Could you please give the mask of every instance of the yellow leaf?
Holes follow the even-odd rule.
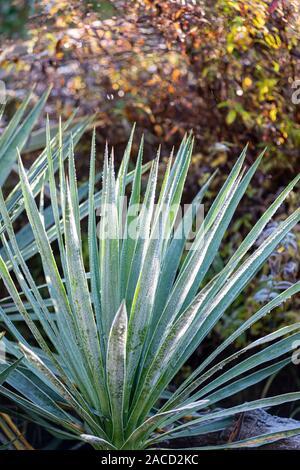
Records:
[[[229,111],[226,117],[226,123],[229,125],[231,125],[235,120],[237,116],[237,114],[236,110],[233,109]]]
[[[274,122],[275,120],[276,122],[277,114],[277,109],[274,107],[273,106],[269,112],[270,119]]]
[[[211,167],[214,168],[219,167],[219,166],[224,164],[228,161],[227,160],[228,157],[226,152],[220,152],[217,157],[211,162]]]
[[[253,83],[251,78],[249,77],[245,77],[243,81],[243,88],[247,88],[251,87],[252,83]]]
[[[227,45],[227,49],[228,53],[232,54],[231,53],[233,52],[234,48],[234,44],[231,43]]]
[[[275,34],[274,37],[271,33],[264,35],[266,43],[271,47],[275,49],[278,49],[281,45],[281,40],[279,36],[280,35]]]
[[[257,15],[253,21],[254,26],[255,26],[259,29],[263,28],[265,25],[265,18],[263,16],[259,15],[258,17]]]

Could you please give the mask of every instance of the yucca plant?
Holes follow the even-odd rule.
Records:
[[[12,171],[16,163],[17,157],[17,147],[21,152],[32,134],[32,130],[40,116],[47,99],[50,90],[47,90],[28,113],[27,111],[32,97],[32,93],[29,93],[17,110],[0,136],[0,187],[3,187],[8,177]],[[2,105],[0,112],[0,120],[2,119],[6,105]],[[2,419],[0,414],[0,431],[3,427]]]
[[[273,406],[300,399],[300,392],[260,399],[225,409],[215,408],[219,402],[267,378],[289,363],[293,344],[300,339],[300,323],[288,326],[257,340],[233,354],[218,359],[219,355],[253,324],[300,290],[300,282],[287,289],[253,315],[208,356],[202,358],[195,370],[175,391],[170,385],[176,374],[212,330],[216,323],[257,272],[274,249],[300,219],[300,208],[282,222],[258,248],[254,249],[256,239],[299,180],[299,175],[281,193],[252,229],[221,271],[208,282],[207,275],[230,221],[262,158],[262,153],[247,172],[243,169],[246,149],[241,154],[199,228],[189,250],[185,251],[188,235],[194,226],[195,218],[212,178],[203,187],[179,222],[177,216],[192,153],[193,136],[184,137],[175,159],[170,156],[159,195],[157,188],[159,153],[152,163],[148,183],[143,197],[141,187],[143,142],[141,142],[133,175],[128,173],[133,134],[130,138],[118,174],[114,175],[114,156],[105,149],[102,192],[95,192],[95,132],[92,141],[88,201],[85,213],[79,203],[72,140],[68,154],[68,173],[63,164],[63,158],[59,159],[59,193],[57,189],[48,127],[47,152],[48,165],[47,176],[50,190],[60,264],[54,256],[43,213],[36,201],[34,189],[19,158],[19,173],[23,199],[45,275],[45,285],[36,285],[19,246],[6,204],[0,192],[0,205],[2,216],[1,238],[6,255],[6,262],[0,257],[0,273],[10,296],[2,305],[0,312],[4,325],[15,340],[3,339],[9,357],[20,362],[11,366],[16,368],[5,378],[8,385],[0,387],[1,394],[19,406],[29,418],[62,438],[75,438],[89,443],[96,449],[139,449],[164,447],[169,440],[206,433],[225,428],[236,413]],[[284,433],[279,432],[228,444],[224,447],[256,446],[300,433],[300,427]],[[89,249],[89,267],[83,264],[81,218],[87,215]],[[126,184],[131,181],[132,185],[127,212],[124,216],[124,197]],[[22,318],[31,332],[32,340],[24,336],[17,323]],[[96,206],[101,208],[99,225],[97,221]],[[8,269],[14,270],[14,280]]]
[[[49,95],[50,89],[48,89],[37,102],[30,112],[25,116],[33,93],[30,93],[23,102],[7,125],[0,137],[0,187],[2,188],[15,165],[17,160],[17,149],[20,153],[32,136],[32,130],[39,118]],[[65,158],[69,147],[69,141],[71,133],[74,147],[91,123],[91,117],[83,119],[78,123],[74,124],[74,119],[75,113],[73,113],[65,124],[60,123],[60,132],[50,140],[49,144],[51,147],[53,155],[53,166],[55,173],[58,169],[58,162],[60,158]],[[47,171],[47,153],[45,149],[35,160],[31,166],[27,171],[28,176],[33,192],[37,196],[44,188],[44,182]],[[32,230],[30,226],[26,224],[17,234],[18,244],[23,255],[26,260],[32,257],[37,251]],[[10,217],[15,220],[21,215],[24,210],[24,203],[22,197],[21,187],[19,182],[7,197],[6,202]],[[54,228],[54,220],[51,206],[45,209],[44,217],[49,238],[53,240],[57,237]],[[88,190],[88,184],[82,184],[79,190],[79,200],[82,202],[86,201]],[[5,250],[0,246],[0,255],[5,258]],[[3,226],[2,216],[0,215],[1,226]],[[4,105],[2,109],[1,115],[4,110]],[[82,210],[84,214],[84,204]]]
[[[37,135],[32,131],[38,120],[46,103],[50,91],[50,87],[36,102],[32,109],[28,111],[32,96],[32,91],[23,101],[1,134],[0,139],[0,187],[4,186],[9,176],[16,165],[17,157],[17,150],[28,152],[28,144],[36,150],[40,147],[35,143],[41,140],[40,132],[37,140]],[[91,121],[91,117],[82,120],[75,125],[73,120],[75,112],[65,124],[60,123],[60,127],[64,132],[63,136],[61,131],[59,135],[51,139],[49,145],[51,146],[54,158],[54,169],[57,170],[58,166],[57,162],[59,154],[67,155],[63,151],[69,144],[70,133],[73,133],[73,142],[75,146],[83,133],[89,126]],[[43,151],[36,159],[28,170],[28,176],[35,194],[39,194],[44,187],[43,183],[47,169],[47,158],[46,151]],[[27,223],[16,235],[18,245],[25,259],[29,259],[36,253],[37,249],[31,227]],[[9,213],[13,220],[20,217],[24,210],[24,204],[21,193],[20,184],[17,184],[8,196],[6,202]],[[45,222],[48,234],[53,240],[57,237],[54,229],[53,231],[54,221],[51,206],[44,211]],[[83,204],[83,211],[85,202],[88,192],[88,184],[82,184],[79,190],[79,197]],[[0,414],[0,430],[8,426],[3,423],[3,419],[11,419]],[[0,242],[0,255],[7,261],[5,251]],[[5,105],[2,105],[0,112],[0,120],[3,116]],[[3,222],[0,214],[1,226]],[[14,445],[19,446],[18,441]]]
[[[30,137],[31,132],[33,128],[40,116],[49,94],[49,90],[47,90],[37,102],[30,112],[25,116],[29,106],[30,101],[32,97],[32,93],[29,93],[15,113],[0,137],[0,186],[2,187],[13,168],[14,165],[17,159],[17,149],[18,147],[20,152]],[[2,119],[5,107],[5,105],[2,105],[0,113],[0,120]]]

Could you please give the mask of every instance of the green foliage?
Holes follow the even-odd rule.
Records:
[[[28,20],[29,16],[32,12],[34,8],[34,0],[2,0],[0,6],[0,33],[8,36],[12,36],[16,34],[20,35],[24,33],[26,29],[25,26]]]
[[[5,382],[10,373],[15,369],[20,362],[20,360],[17,361],[11,365],[7,367],[4,367],[2,363],[1,365],[0,376],[0,384],[1,386],[3,382]]]
[[[26,113],[31,98],[31,94],[28,95],[14,115],[0,138],[0,186],[3,186],[17,159],[17,148],[21,152],[27,141],[34,126],[38,120],[48,97],[50,89],[37,101],[37,102],[33,108],[24,119],[24,114]]]
[[[0,138],[0,184],[4,184],[12,169],[16,162],[18,151],[21,152],[29,137],[32,129],[39,117],[47,99],[50,90],[47,90],[24,119],[24,114],[29,104],[30,94],[25,100],[15,114],[5,129]],[[65,124],[60,123],[60,130],[59,134],[50,139],[48,145],[53,154],[53,171],[57,171],[59,164],[59,159],[66,158],[66,149],[68,148],[70,135],[72,132],[73,138],[73,145],[76,145],[90,123],[92,118],[87,118],[82,120],[76,124],[73,124],[74,112]],[[44,180],[48,170],[47,165],[47,151],[43,150],[32,165],[27,172],[33,189],[34,195],[39,195],[44,188]],[[29,259],[37,253],[37,249],[32,230],[28,223],[20,229],[16,235],[19,247],[25,259]],[[21,186],[19,182],[13,189],[7,197],[6,202],[9,214],[13,221],[21,217],[24,210],[24,201],[22,197]],[[45,208],[44,215],[49,236],[52,241],[57,239],[54,223],[54,218],[51,207]],[[83,184],[79,190],[79,196],[80,202],[88,194],[88,184]],[[0,246],[0,254],[6,260],[5,250]],[[2,235],[4,228],[2,224],[0,232]],[[3,224],[3,220],[0,215],[0,222]],[[84,204],[82,210],[86,210]]]
[[[219,251],[220,244],[234,213],[262,158],[262,153],[246,173],[243,169],[246,148],[242,153],[211,206],[188,252],[182,261],[187,233],[180,224],[172,234],[192,154],[193,140],[191,136],[184,138],[174,161],[169,159],[161,189],[158,196],[157,181],[160,154],[153,160],[145,194],[141,198],[141,185],[143,141],[140,146],[136,167],[133,173],[127,173],[134,133],[130,137],[117,177],[114,172],[114,156],[105,149],[102,191],[95,191],[95,133],[92,141],[88,197],[81,204],[76,179],[72,135],[68,149],[60,152],[57,160],[51,146],[50,131],[48,124],[46,154],[48,163],[45,182],[49,184],[53,217],[61,268],[57,264],[51,245],[53,239],[47,230],[44,214],[37,204],[35,187],[19,159],[19,172],[22,197],[44,271],[46,284],[42,287],[36,284],[17,241],[7,203],[0,192],[1,238],[6,259],[0,258],[0,273],[11,298],[1,302],[0,313],[3,323],[14,339],[3,339],[9,356],[22,362],[6,379],[10,387],[2,386],[0,392],[27,412],[29,418],[61,437],[81,439],[98,449],[141,449],[163,444],[167,440],[223,428],[236,413],[286,403],[300,398],[300,392],[256,400],[221,410],[213,409],[217,403],[267,378],[289,363],[294,342],[300,338],[299,323],[278,330],[257,340],[233,354],[214,360],[243,333],[272,310],[300,290],[300,281],[277,295],[235,330],[225,341],[200,363],[190,376],[173,392],[168,388],[177,373],[284,238],[300,220],[300,208],[285,219],[255,249],[255,243],[281,204],[299,181],[299,175],[279,195],[254,226],[219,273],[207,283],[206,275]],[[227,447],[257,446],[284,437],[284,432],[273,435],[258,436],[249,441],[230,443]],[[88,272],[84,268],[81,221],[87,217],[89,262]],[[123,224],[123,198],[126,186],[131,181],[132,187],[128,209],[144,202],[134,217],[129,209]],[[211,178],[193,202],[189,215],[196,213],[210,184]],[[17,323],[21,318],[32,333],[32,340],[25,337]],[[185,214],[181,223],[191,229],[194,219]],[[97,228],[96,210],[101,207],[101,222]],[[68,173],[63,164],[65,152],[68,156]],[[130,236],[133,221],[137,230],[135,237]],[[57,162],[59,191],[54,174]],[[192,420],[184,420],[185,415],[192,415]],[[13,280],[10,269],[14,272],[17,283]],[[61,129],[58,139],[63,141]]]
[[[236,300],[223,317],[221,322],[216,326],[215,331],[220,341],[222,341],[236,328],[251,316],[260,306],[276,297],[281,292],[291,286],[299,278],[299,250],[300,246],[299,229],[293,233],[289,233],[281,242],[271,255],[259,274],[254,278],[245,291]],[[244,346],[254,339],[271,332],[275,329],[292,324],[300,320],[299,313],[299,297],[295,296],[276,309],[273,314],[262,319],[254,324],[247,333],[237,338],[235,346],[238,347]],[[229,234],[220,251],[220,254],[223,260],[233,251],[242,238],[240,227],[243,222],[243,217],[237,219],[236,223],[232,226]],[[256,245],[259,246],[266,236],[270,234],[279,223],[274,221],[268,224],[268,225],[259,238]],[[287,209],[289,213],[296,201],[293,203],[296,193],[290,195]],[[219,260],[219,265],[215,263],[215,270],[218,271],[223,267],[223,263]],[[277,220],[282,220],[286,212],[285,210],[280,217],[280,214]]]

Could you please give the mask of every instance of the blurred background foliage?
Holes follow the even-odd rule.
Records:
[[[249,141],[248,165],[261,149],[269,146],[264,161],[226,236],[219,259],[210,275],[222,268],[223,263],[234,251],[245,234],[274,198],[300,168],[299,152],[300,140],[300,104],[293,103],[294,83],[299,78],[300,38],[300,7],[298,1],[274,0],[212,1],[208,0],[80,1],[73,0],[9,1],[2,0],[0,6],[0,80],[5,81],[8,101],[5,114],[9,118],[34,83],[36,99],[52,83],[53,89],[46,109],[54,127],[60,113],[65,119],[78,106],[78,116],[96,113],[99,149],[107,138],[121,152],[133,123],[137,123],[138,134],[145,133],[145,159],[153,157],[153,148],[163,141],[163,153],[166,157],[187,130],[193,129],[196,139],[196,146],[185,195],[185,202],[190,202],[198,187],[216,167],[222,168],[212,186],[210,197],[214,195],[244,145]],[[257,307],[299,277],[300,232],[296,230],[276,251],[246,293],[241,296],[216,330],[217,337],[226,337],[235,324],[250,316]],[[276,326],[299,320],[299,300],[293,299],[274,314],[253,327],[249,336],[238,340],[244,343]],[[45,142],[43,132],[37,129],[28,143],[28,158],[33,159],[37,148]],[[274,224],[300,203],[294,192],[279,212]],[[79,154],[79,179],[86,176],[89,162]],[[82,141],[82,156],[86,154]]]

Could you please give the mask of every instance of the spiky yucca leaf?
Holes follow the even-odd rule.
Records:
[[[3,363],[0,370],[0,384],[1,386],[4,381],[5,383],[5,381],[9,375],[17,366],[21,359],[19,359],[19,360],[9,366],[5,367],[4,368]]]
[[[25,118],[23,119],[25,113],[31,98],[31,93],[27,96],[10,121],[0,138],[0,185],[2,187],[17,159],[17,147],[21,151],[28,139],[32,130],[38,119],[49,95],[50,90],[47,90],[37,102],[33,108]]]
[[[281,193],[249,233],[221,271],[209,283],[205,280],[234,212],[261,160],[263,153],[247,172],[243,169],[246,149],[241,154],[198,230],[183,261],[186,240],[211,179],[204,186],[179,224],[175,224],[193,145],[191,135],[184,138],[175,159],[170,158],[160,193],[157,189],[159,156],[153,161],[145,195],[141,197],[142,147],[141,143],[135,171],[129,175],[127,170],[133,134],[130,138],[118,175],[114,173],[113,152],[105,151],[102,194],[95,189],[95,133],[92,142],[90,175],[87,202],[80,203],[80,191],[77,187],[72,136],[68,154],[69,163],[67,176],[61,156],[57,159],[51,149],[49,129],[45,151],[54,223],[53,230],[48,230],[36,200],[35,184],[19,162],[22,196],[45,273],[45,284],[37,287],[26,265],[26,251],[21,250],[15,237],[8,204],[0,196],[0,207],[3,221],[0,229],[6,262],[0,257],[0,274],[11,296],[1,303],[0,314],[4,324],[16,341],[4,340],[8,356],[23,360],[17,369],[5,378],[10,387],[1,386],[0,392],[20,406],[36,422],[60,436],[74,436],[98,449],[141,449],[162,444],[167,440],[223,429],[236,413],[298,400],[300,392],[254,401],[219,411],[214,410],[216,403],[235,394],[281,370],[290,360],[289,356],[300,335],[300,324],[285,327],[220,360],[215,360],[236,338],[269,312],[300,290],[300,281],[264,306],[228,337],[218,348],[205,358],[175,392],[168,390],[173,378],[285,236],[300,221],[300,208],[284,220],[259,247],[254,249],[255,242],[280,205],[294,188],[300,177],[296,177]],[[84,264],[80,220],[88,216],[89,271]],[[277,433],[273,437],[264,435],[242,443],[231,443],[229,447],[258,445],[284,437],[285,433]],[[17,326],[22,317],[37,343],[34,347]],[[127,213],[123,214],[125,186],[129,182],[133,182]],[[53,254],[51,242],[57,237],[60,266]],[[55,162],[59,168],[60,194],[54,178]],[[10,274],[10,268],[14,271],[19,285],[19,292]],[[101,206],[100,225],[95,211]],[[187,421],[181,419],[188,414],[194,418]],[[41,296],[46,288],[49,294]]]
[[[18,109],[10,121],[0,137],[0,187],[4,183],[16,162],[18,151],[21,152],[30,136],[33,127],[37,121],[46,102],[50,89],[48,89],[37,102],[28,115],[24,118],[32,94],[30,93]],[[43,151],[28,170],[28,177],[31,183],[34,194],[37,195],[44,192],[45,175],[48,170],[47,165],[47,153],[51,152],[53,156],[53,167],[55,172],[58,168],[58,158],[65,159],[67,155],[66,149],[69,143],[70,129],[75,113],[73,113],[65,124],[60,123],[58,134],[48,139],[47,151]],[[30,258],[36,253],[37,248],[31,228],[27,223],[16,235],[19,247],[26,259]],[[17,184],[7,197],[6,202],[7,208],[13,221],[20,216],[24,209],[24,204],[20,184]],[[51,240],[55,240],[59,233],[55,230],[53,212],[51,206],[45,209],[44,217],[47,230]],[[72,127],[72,133],[74,137],[74,144],[77,143],[91,121],[91,118],[86,118]],[[79,197],[80,201],[87,198],[88,188],[88,184],[83,184],[79,191]],[[0,245],[0,254],[5,259],[6,257],[4,248]],[[9,263],[9,269],[11,269],[11,264]],[[50,132],[46,132],[50,137]]]

